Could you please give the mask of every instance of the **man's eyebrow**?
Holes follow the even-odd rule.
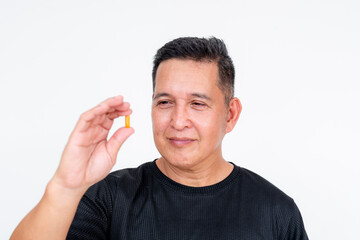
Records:
[[[199,98],[211,101],[211,98],[205,94],[199,93],[194,93],[190,94],[190,96]],[[161,97],[167,97],[172,96],[168,93],[163,92],[165,93],[160,93],[156,94],[153,98],[153,100],[155,100]]]
[[[155,99],[166,96],[170,96],[170,94],[166,93],[160,93],[156,94],[153,98],[153,100],[157,100]]]
[[[200,98],[211,101],[211,98],[205,94],[199,93],[192,93],[191,96]]]

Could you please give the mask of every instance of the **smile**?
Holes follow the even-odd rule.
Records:
[[[188,145],[189,144],[195,141],[194,139],[186,138],[168,138],[173,145],[181,147],[182,146]]]

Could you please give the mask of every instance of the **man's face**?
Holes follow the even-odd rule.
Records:
[[[163,62],[158,67],[152,105],[152,112],[153,132],[155,144],[162,157],[170,164],[179,168],[188,169],[222,157],[221,152],[221,144],[227,128],[227,108],[225,104],[223,92],[217,87],[218,77],[218,68],[216,63],[208,62],[198,62],[191,60],[170,59]]]

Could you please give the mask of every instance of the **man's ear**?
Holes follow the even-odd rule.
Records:
[[[236,124],[240,115],[242,108],[242,107],[241,103],[239,99],[235,97],[233,97],[230,101],[228,109],[227,122],[226,133],[228,133],[232,131]]]

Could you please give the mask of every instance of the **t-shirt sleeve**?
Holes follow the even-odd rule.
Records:
[[[106,239],[110,221],[111,217],[112,208],[111,193],[107,183],[106,184],[106,179],[94,185],[89,188],[82,198],[78,206],[77,210],[70,228],[66,239],[70,240],[93,239]]]
[[[285,213],[283,217],[285,218],[287,223],[285,224],[286,228],[282,230],[282,236],[281,240],[308,240],[308,237],[306,232],[301,214],[297,206],[293,200],[292,200],[288,210],[287,209],[287,213]]]

